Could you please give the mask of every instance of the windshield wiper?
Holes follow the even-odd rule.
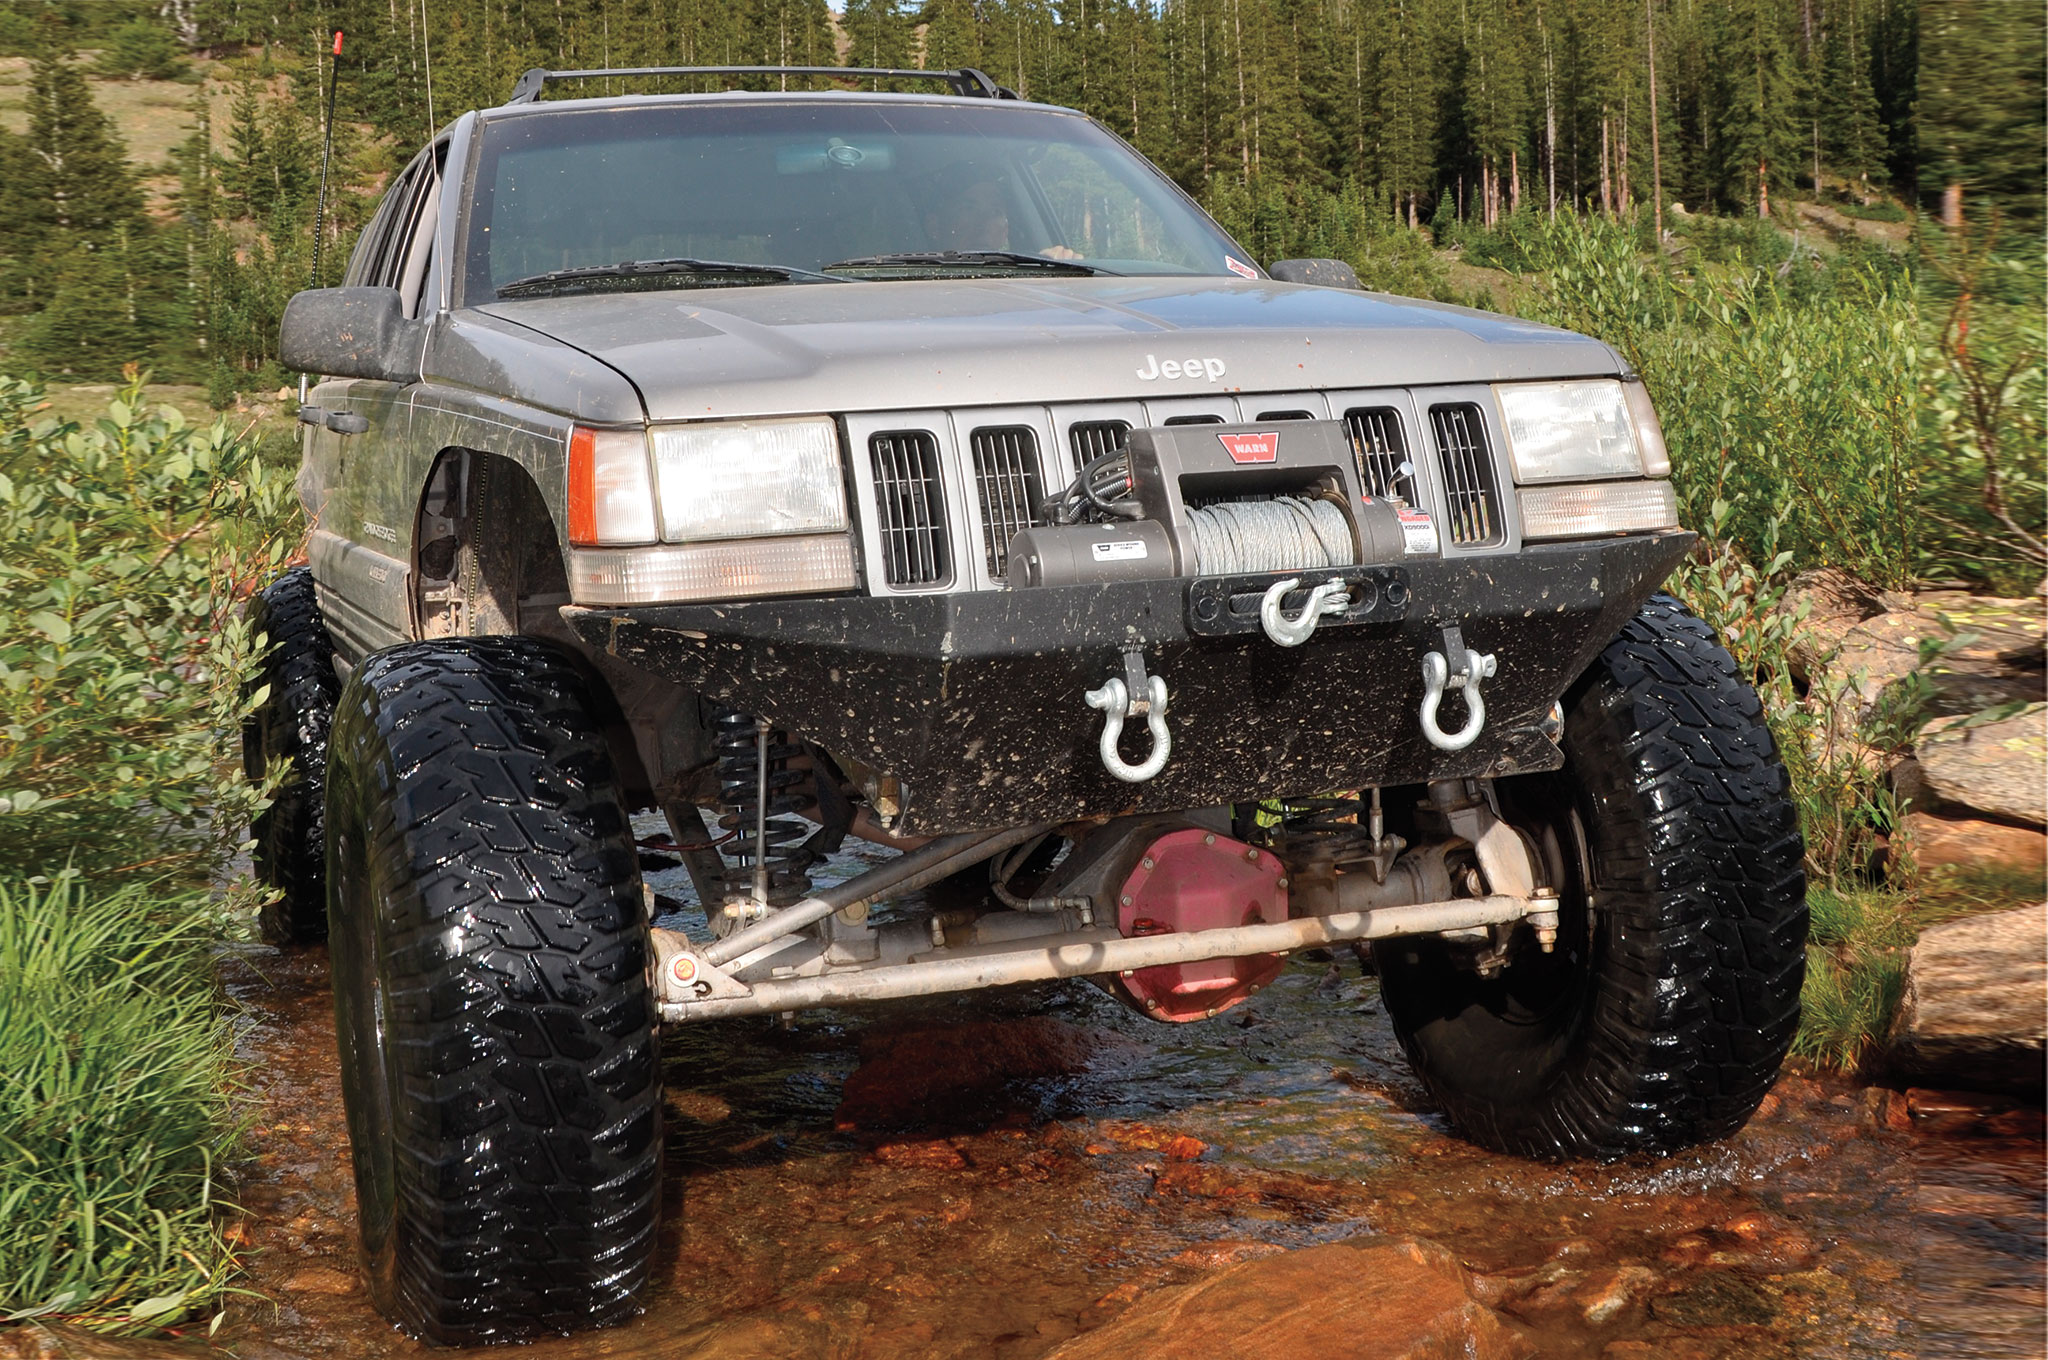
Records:
[[[621,290],[671,286],[691,286],[689,278],[724,279],[746,276],[772,281],[847,282],[828,274],[786,266],[677,257],[660,259],[624,261],[614,264],[560,269],[514,280],[495,287],[500,298],[588,287],[601,290],[613,285]]]
[[[993,267],[1083,275],[1107,275],[1116,272],[1078,261],[1004,250],[972,250],[968,251],[925,251],[892,253],[852,258],[823,266],[826,271],[882,268],[979,270]]]

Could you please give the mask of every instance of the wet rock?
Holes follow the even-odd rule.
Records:
[[[1915,755],[1924,786],[1937,800],[1992,818],[2024,823],[2037,827],[2048,826],[2048,703],[2035,703],[2019,713],[1989,723],[1976,718],[1941,718],[1923,727],[1916,738]]]
[[[712,1093],[686,1090],[670,1090],[665,1093],[665,1102],[672,1113],[696,1123],[708,1125],[720,1123],[731,1116],[731,1107],[725,1099]]]
[[[872,1032],[862,1039],[860,1067],[846,1081],[835,1122],[842,1128],[892,1128],[925,1125],[952,1127],[985,1123],[999,1113],[1005,1087],[1012,1082],[1082,1073],[1105,1048],[1128,1046],[1128,1041],[1042,1016],[1015,1020],[959,1023],[940,1028]]]
[[[1117,1122],[1104,1125],[1102,1131],[1120,1149],[1160,1151],[1170,1161],[1197,1161],[1207,1150],[1207,1144],[1193,1137],[1139,1123]]]
[[[968,1163],[957,1149],[944,1140],[909,1140],[880,1144],[869,1153],[872,1160],[889,1167],[950,1171],[965,1170]]]
[[[1914,810],[1904,819],[1915,862],[1921,869],[1989,867],[2039,876],[2048,865],[2048,834],[2032,828],[1979,820],[1944,817]]]
[[[2044,962],[2044,940],[2048,940],[2048,903],[1956,921],[1924,931],[1910,955],[1905,993],[1891,1039],[1888,1061],[1893,1071],[1930,1084],[1966,1089],[2036,1093],[2043,1088],[2044,1054],[2048,1054],[2048,962]]]
[[[1913,1130],[1920,1135],[1940,1137],[1977,1136],[2037,1136],[2041,1121],[2040,1110],[2017,1105],[2011,1097],[1976,1091],[1950,1091],[1915,1088],[1904,1093]]]
[[[1638,1265],[1625,1265],[1599,1274],[1588,1280],[1574,1292],[1572,1301],[1580,1307],[1581,1315],[1587,1323],[1598,1326],[1612,1322],[1640,1299],[1645,1297],[1661,1283],[1661,1278],[1654,1270]]]
[[[295,1272],[281,1283],[285,1291],[330,1296],[344,1296],[356,1293],[361,1287],[361,1281],[355,1274],[325,1267],[315,1267]]]
[[[1111,1322],[1052,1351],[1053,1360],[1126,1360],[1133,1356],[1172,1356],[1176,1360],[1237,1360],[1325,1360],[1331,1356],[1368,1354],[1379,1360],[1523,1360],[1532,1350],[1499,1315],[1472,1297],[1463,1272],[1448,1252],[1432,1243],[1410,1240],[1364,1246],[1335,1244],[1279,1254],[1230,1266],[1195,1284],[1153,1291]],[[1361,1351],[1361,1338],[1370,1338],[1370,1352]]]
[[[64,1323],[30,1322],[21,1326],[0,1329],[0,1360],[198,1360],[217,1353],[197,1344],[104,1337]]]
[[[1262,1257],[1284,1253],[1286,1249],[1274,1243],[1244,1240],[1221,1240],[1189,1248],[1171,1257],[1172,1263],[1206,1269],[1215,1269]]]

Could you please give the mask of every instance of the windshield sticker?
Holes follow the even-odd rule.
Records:
[[[1223,262],[1230,271],[1246,279],[1257,279],[1258,275],[1255,268],[1238,260],[1232,256],[1226,255]]]
[[[1405,554],[1432,554],[1438,552],[1438,537],[1430,515],[1424,511],[1404,508],[1397,510],[1397,515],[1404,537]]]

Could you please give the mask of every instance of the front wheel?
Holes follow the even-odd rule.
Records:
[[[1628,623],[1566,697],[1561,771],[1498,781],[1502,815],[1537,842],[1561,899],[1556,948],[1544,954],[1526,927],[1519,928],[1506,967],[1486,977],[1441,939],[1401,937],[1374,946],[1385,1005],[1411,1062],[1463,1134],[1492,1148],[1526,1156],[1611,1158],[1634,1152],[1667,1152],[1732,1134],[1750,1116],[1772,1084],[1797,1029],[1807,927],[1802,841],[1788,780],[1754,692],[1706,625],[1661,594]]]
[[[270,944],[290,945],[314,943],[325,937],[327,928],[322,825],[327,747],[335,700],[340,687],[333,661],[333,645],[320,610],[310,569],[300,566],[284,573],[254,596],[249,609],[250,624],[266,641],[248,683],[249,692],[266,689],[266,697],[245,720],[242,734],[245,775],[259,783],[273,761],[286,763],[286,780],[251,826],[255,871],[276,893],[259,911],[259,934]]]
[[[344,1095],[354,1164],[362,1257],[373,1303],[412,1333],[441,1344],[475,1344],[606,1325],[627,1318],[649,1273],[655,1240],[661,1150],[658,1066],[645,913],[635,851],[609,754],[580,676],[559,653],[526,638],[478,638],[406,645],[367,658],[351,676],[337,709],[327,792],[327,854],[333,978]]]

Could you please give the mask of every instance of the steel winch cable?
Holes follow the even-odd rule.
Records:
[[[1247,574],[1349,566],[1356,564],[1356,552],[1350,528],[1341,508],[1330,500],[1279,496],[1271,500],[1221,503],[1189,510],[1198,570],[1203,575]]]

